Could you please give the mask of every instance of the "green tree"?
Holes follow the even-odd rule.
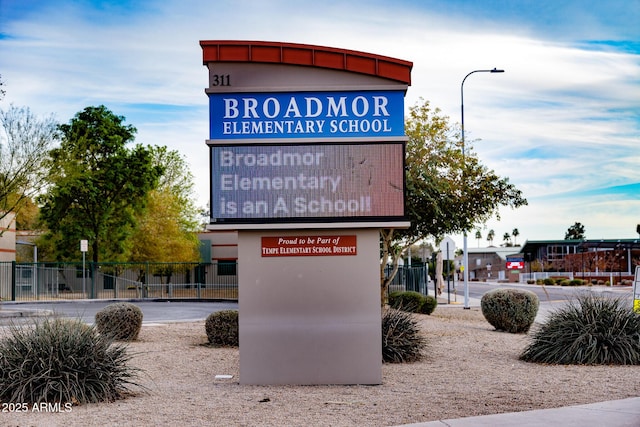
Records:
[[[514,238],[514,246],[517,246],[517,237],[520,234],[518,229],[516,228],[515,227],[511,233]]]
[[[480,245],[480,241],[482,237],[481,231],[480,230],[476,230],[475,237],[477,241],[478,247],[478,249]]]
[[[58,137],[57,123],[52,116],[41,118],[37,117],[26,107],[16,107],[11,105],[7,110],[0,110],[0,220],[11,211],[20,219],[20,211],[43,187],[45,174],[43,164],[51,147]]]
[[[405,132],[408,137],[406,152],[407,215],[411,224],[408,229],[386,229],[381,231],[383,260],[391,259],[393,267],[391,275],[385,278],[383,262],[381,265],[381,298],[384,303],[389,283],[397,271],[398,261],[409,246],[418,241],[430,238],[440,239],[450,233],[467,232],[497,214],[500,206],[518,207],[527,204],[520,191],[510,184],[507,178],[501,178],[481,164],[469,146],[466,155],[462,156],[462,144],[458,128],[450,126],[448,117],[442,115],[439,109],[430,107],[428,100],[410,107],[405,124]]]
[[[511,235],[508,233],[504,233],[503,238],[504,243],[505,241],[505,246],[507,247],[511,246]]]
[[[194,199],[194,178],[184,157],[179,152],[174,150],[170,151],[165,147],[153,147],[152,152],[155,165],[162,168],[163,172],[159,179],[157,190],[170,193],[181,207],[179,222],[180,222],[180,227],[186,231],[196,232],[201,230],[201,208],[197,208]]]
[[[53,244],[55,260],[78,260],[78,247],[80,239],[87,239],[90,244],[89,254],[94,262],[101,260],[118,261],[127,259],[131,246],[131,238],[140,212],[145,208],[149,192],[157,186],[158,180],[163,171],[162,167],[153,164],[152,150],[141,145],[128,149],[127,144],[133,141],[136,130],[133,126],[124,124],[125,117],[115,115],[104,106],[85,108],[66,124],[60,126],[62,141],[60,147],[50,151],[49,168],[49,189],[39,200],[42,205],[40,215],[48,231],[43,238]]]
[[[35,204],[31,198],[26,198],[23,203],[22,207],[19,212],[16,216],[16,230],[36,230],[38,227],[38,223],[39,207]]]
[[[138,219],[138,224],[133,239],[135,243],[132,247],[130,260],[138,262],[196,262],[200,261],[199,246],[199,241],[196,233],[184,229],[182,225],[182,208],[177,199],[169,191],[152,190],[149,195],[148,206],[144,215]]]
[[[579,222],[575,222],[574,225],[570,226],[565,234],[564,240],[578,240],[585,239],[585,227]]]
[[[492,229],[488,231],[487,238],[488,243],[489,241],[489,246],[491,246],[493,245],[493,241],[495,237],[495,231]]]
[[[200,258],[199,248],[200,243],[196,233],[200,230],[199,217],[199,211],[195,206],[192,195],[194,186],[193,177],[183,157],[176,151],[168,151],[166,147],[153,147],[152,152],[155,165],[161,167],[164,172],[160,177],[158,187],[150,192],[148,196],[148,205],[143,214],[138,216],[138,224],[133,237],[134,243],[132,247],[131,260],[138,262],[152,261],[163,262],[198,262]]]

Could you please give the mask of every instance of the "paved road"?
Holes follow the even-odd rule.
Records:
[[[235,302],[167,302],[145,301],[136,301],[134,302],[143,312],[143,323],[174,322],[196,321],[203,320],[213,312],[228,309],[237,309],[239,305]],[[85,323],[93,323],[97,312],[114,301],[103,301],[81,300],[82,301],[64,302],[20,303],[4,302],[1,311],[5,312],[23,312],[46,311],[69,317],[82,319]]]
[[[513,287],[524,288],[535,292],[539,295],[541,306],[539,311],[543,314],[554,308],[561,306],[581,292],[590,291],[609,297],[632,297],[632,287],[605,287],[601,286],[587,287],[546,287],[547,294],[541,286],[533,285],[487,282],[469,282],[469,293],[473,305],[479,305],[479,301],[482,295],[489,290],[499,287]],[[238,309],[238,302],[182,302],[134,301],[142,309],[145,323],[195,321],[204,320],[211,312],[227,309]],[[87,323],[93,323],[97,312],[114,301],[94,300],[78,300],[74,301],[31,303],[21,303],[3,302],[1,310],[4,316],[10,311],[25,312],[31,312],[41,310],[52,312],[69,317],[80,318]],[[451,294],[451,302],[464,303],[463,287],[462,283],[457,283],[457,294]],[[442,304],[447,298],[446,292],[439,297]],[[0,317],[0,322],[6,323],[6,317]]]
[[[545,286],[514,283],[482,282],[469,282],[469,298],[480,299],[484,293],[490,290],[498,288],[517,288],[529,290],[537,294],[541,304],[548,303],[554,304],[563,303],[575,298],[578,294],[586,292],[592,292],[596,293],[600,296],[617,298],[618,297],[627,298],[632,296],[632,287],[628,286],[624,287],[588,286],[575,287]],[[451,301],[464,302],[464,286],[461,282],[456,284],[455,295],[452,289]],[[446,291],[440,297],[447,299]]]

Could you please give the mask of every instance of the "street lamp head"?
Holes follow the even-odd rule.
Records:
[[[504,73],[504,70],[503,69],[499,69],[495,68],[489,71],[492,73]]]

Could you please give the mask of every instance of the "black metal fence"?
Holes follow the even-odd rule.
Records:
[[[424,265],[414,266],[400,266],[397,272],[389,286],[388,292],[399,291],[415,291],[427,296],[430,281],[428,271],[428,267],[425,263]],[[389,277],[393,269],[391,266],[385,266],[385,277]],[[435,290],[433,290],[434,294],[435,296]]]
[[[13,301],[36,301],[85,299],[181,299],[238,300],[237,261],[220,261],[211,263],[103,263],[32,263],[0,262],[0,300]],[[411,290],[427,295],[430,282],[427,265],[421,266],[401,266],[389,287],[390,292],[398,290]],[[388,276],[392,270],[389,266],[385,271]]]
[[[14,301],[86,299],[165,299],[221,299],[238,300],[237,263],[220,261],[212,263],[88,263],[32,263],[0,262],[0,299]]]

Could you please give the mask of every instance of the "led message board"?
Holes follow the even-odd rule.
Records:
[[[264,139],[268,138],[289,139],[293,138],[358,137],[396,137],[404,135],[403,109],[404,105],[404,91],[361,91],[357,92],[304,92],[282,93],[210,93],[210,140]]]
[[[211,169],[212,173],[211,200],[211,223],[225,224],[244,223],[356,221],[404,220],[405,216],[404,205],[404,142],[389,142],[370,144],[342,144],[336,143],[289,145],[275,145],[267,144],[211,146]]]

